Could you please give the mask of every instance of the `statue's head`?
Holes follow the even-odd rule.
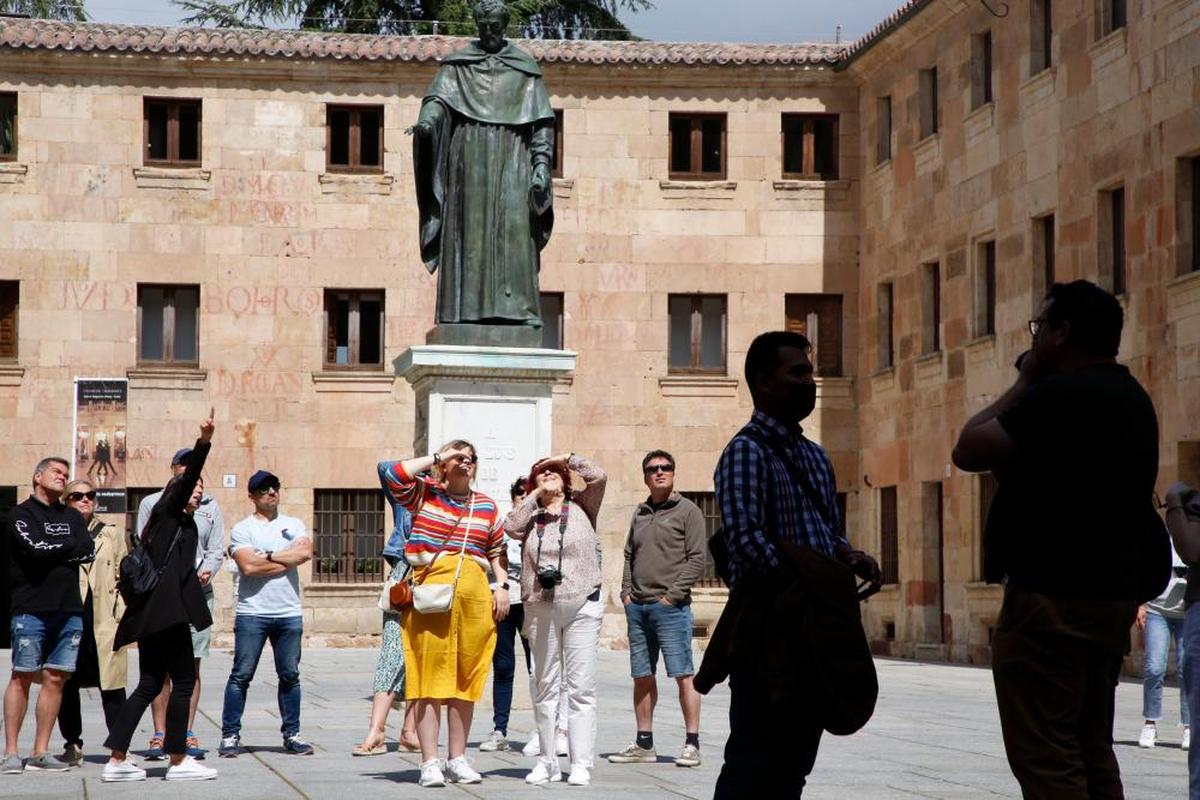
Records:
[[[472,7],[472,13],[478,29],[480,45],[486,51],[490,53],[498,52],[504,45],[504,35],[510,20],[510,13],[503,0],[477,0]]]

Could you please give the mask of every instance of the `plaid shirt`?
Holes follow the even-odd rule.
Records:
[[[770,541],[771,535],[832,555],[839,543],[848,546],[838,514],[833,468],[823,448],[805,438],[799,426],[793,432],[775,419],[755,409],[750,421],[727,445],[717,465],[714,481],[723,524],[720,535],[724,535],[729,555],[730,589],[744,576],[768,573],[779,566],[779,557]],[[826,520],[797,481],[795,469],[803,469],[812,489],[819,493],[833,519]]]

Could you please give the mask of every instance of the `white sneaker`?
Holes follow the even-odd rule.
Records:
[[[1139,747],[1146,748],[1152,748],[1156,746],[1157,730],[1155,724],[1145,724],[1142,729],[1138,742]]]
[[[1185,725],[1183,728],[1181,740],[1181,749],[1185,751],[1189,750],[1190,748],[1191,731],[1190,726]]]
[[[509,743],[504,734],[497,730],[493,730],[486,740],[480,743],[478,749],[483,752],[507,751],[511,749]]]
[[[522,750],[522,756],[535,757],[540,754],[540,742],[539,737],[535,731],[530,740],[525,745]]]
[[[444,787],[446,783],[440,764],[439,760],[435,758],[421,764],[421,772],[419,780],[419,785],[423,787]]]
[[[147,776],[145,770],[140,768],[128,760],[115,763],[111,761],[107,762],[103,768],[102,777],[102,782],[121,782],[144,781]]]
[[[528,774],[525,779],[526,783],[534,785],[545,784],[551,782],[558,782],[562,780],[562,775],[560,766],[557,759],[549,760],[539,758],[533,769]]]
[[[445,765],[445,780],[450,783],[475,784],[482,782],[482,776],[472,768],[464,754],[447,761]]]
[[[214,768],[207,767],[201,764],[191,756],[185,756],[179,764],[168,767],[165,777],[166,781],[198,781],[215,779],[219,772]]]
[[[568,738],[565,732],[559,730],[556,734],[556,755],[561,756],[569,756],[569,745]]]
[[[575,786],[586,786],[590,784],[590,772],[588,768],[581,765],[572,765],[569,776],[567,781],[568,785]]]

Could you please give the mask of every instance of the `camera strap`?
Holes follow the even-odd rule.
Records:
[[[569,516],[570,498],[564,498],[559,517],[559,539],[558,570],[561,576],[564,537]],[[545,516],[547,512],[543,509],[539,515],[537,524],[538,540],[535,568],[540,569],[542,544],[544,540]]]

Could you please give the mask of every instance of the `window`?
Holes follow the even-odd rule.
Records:
[[[702,513],[705,525],[705,537],[706,543],[721,526],[721,516],[714,492],[681,492],[682,496],[690,500],[698,506]],[[707,557],[707,552],[703,577],[694,585],[710,587],[721,587],[725,584],[716,573],[715,564],[712,558]]]
[[[201,100],[195,99],[144,98],[144,164],[151,166],[177,166],[190,167],[199,166],[201,162]]]
[[[799,333],[808,339],[812,347],[812,359],[816,376],[821,377],[838,377],[843,375],[843,333],[842,296],[831,294],[787,294],[785,298],[786,330]]]
[[[1178,159],[1177,166],[1176,195],[1177,259],[1177,272],[1181,275],[1191,272],[1200,271],[1200,157]]]
[[[782,114],[782,174],[783,178],[815,180],[836,180],[838,176],[838,116],[827,114]]]
[[[139,362],[198,366],[198,328],[199,286],[138,284],[138,344]]]
[[[726,130],[726,114],[693,114],[671,113],[669,117],[670,141],[670,172],[672,178],[687,179],[723,179],[726,174],[725,146]]]
[[[1123,294],[1127,289],[1125,225],[1126,211],[1124,186],[1100,193],[1099,222],[1100,228],[1098,240],[1100,267],[1099,271],[1103,284],[1115,295]]]
[[[7,361],[15,361],[18,356],[19,330],[19,283],[15,281],[0,281],[0,360]]]
[[[669,371],[675,373],[699,372],[724,374],[726,370],[726,295],[669,295]]]
[[[877,138],[876,145],[876,164],[883,164],[891,159],[891,143],[892,113],[890,96],[878,98],[876,104],[876,134]]]
[[[136,531],[138,512],[141,503],[145,498],[162,490],[163,486],[152,487],[126,488],[125,525],[126,543],[132,543],[140,538],[140,531]]]
[[[327,289],[325,293],[326,331],[325,368],[363,368],[374,369],[383,367],[384,341],[384,290],[341,290]]]
[[[1039,311],[1046,295],[1055,282],[1055,216],[1051,214],[1034,220],[1033,245],[1034,257],[1034,310],[1035,314]]]
[[[891,486],[879,489],[880,505],[880,547],[881,559],[880,564],[884,585],[899,584],[898,508],[897,487]]]
[[[1099,0],[1099,9],[1098,20],[1099,26],[1098,35],[1102,37],[1127,26],[1127,0]]]
[[[971,72],[971,110],[976,109],[993,101],[992,73],[993,69],[992,37],[991,32],[987,31],[972,37]]]
[[[552,177],[559,178],[563,177],[563,154],[564,132],[564,112],[560,109],[554,109],[555,138],[551,164]]]
[[[922,265],[922,352],[926,354],[938,352],[941,348],[940,328],[941,324],[941,278],[940,263],[932,262]]]
[[[974,284],[975,338],[994,335],[996,331],[996,246],[994,241],[977,242],[976,249],[975,277]]]
[[[919,99],[920,136],[921,140],[937,133],[939,129],[938,119],[939,107],[937,66],[919,71]]]
[[[17,94],[12,92],[1,92],[0,97],[0,161],[16,160],[17,155]]]
[[[880,283],[877,288],[878,366],[878,370],[882,371],[894,367],[894,354],[893,283]]]
[[[378,173],[383,171],[384,151],[384,111],[382,106],[364,106],[326,105],[326,166],[329,171]]]
[[[540,314],[543,324],[543,334],[542,347],[546,349],[563,350],[564,334],[564,293],[543,292],[539,294],[540,306]]]
[[[986,578],[984,551],[982,544],[989,514],[998,488],[998,484],[993,473],[988,472],[978,475],[978,516],[977,521],[978,529],[979,557],[977,567],[976,580],[982,580]]]
[[[1052,0],[1030,0],[1030,76],[1035,75],[1051,67],[1052,63]]]
[[[314,552],[312,578],[316,583],[380,583],[384,578],[383,560],[379,554],[386,531],[392,527],[385,515],[385,500],[379,490],[315,489],[314,494]]]

